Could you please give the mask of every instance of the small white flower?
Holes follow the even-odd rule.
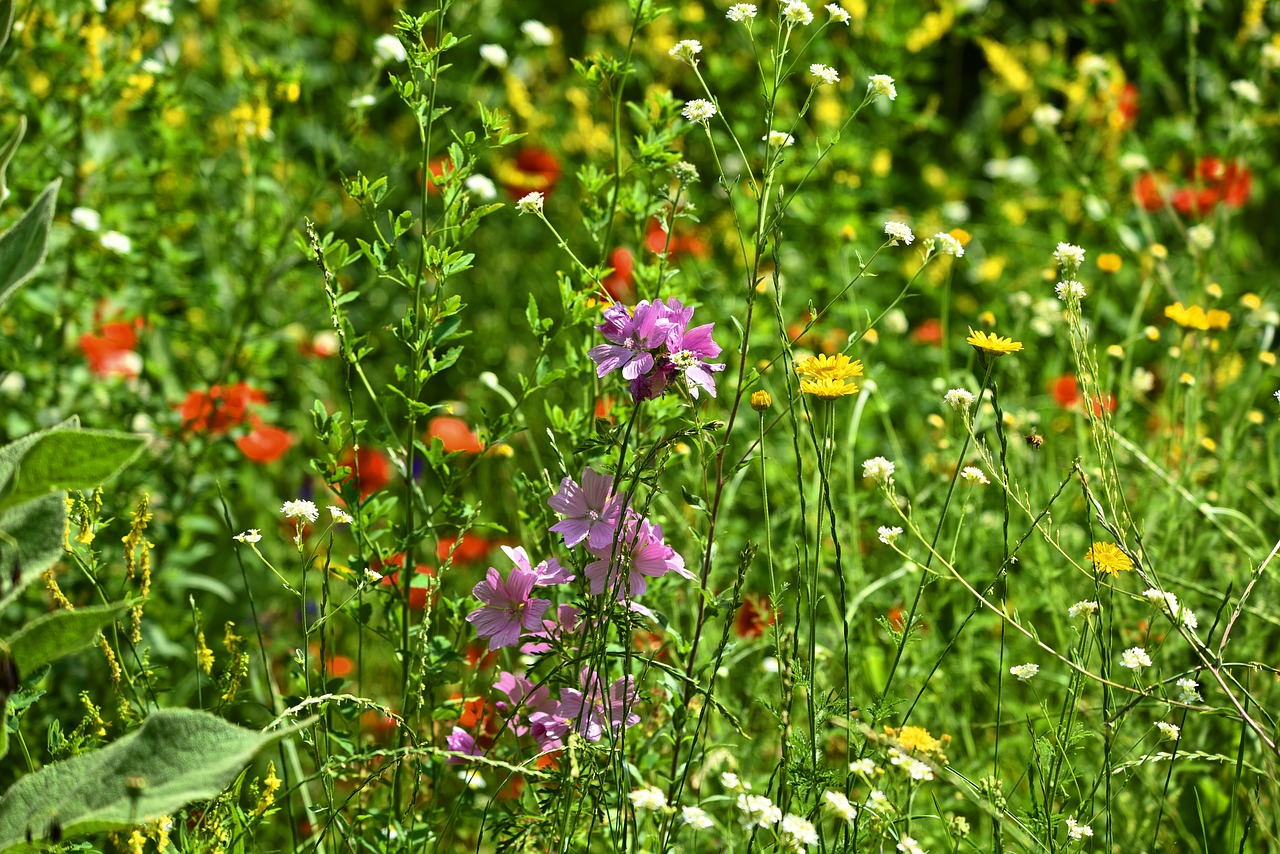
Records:
[[[118,255],[127,255],[131,253],[132,249],[132,242],[130,238],[123,234],[117,231],[112,230],[104,233],[100,239],[100,244],[106,249]]]
[[[691,39],[678,41],[668,52],[669,56],[692,65],[697,64],[696,55],[702,51],[702,46],[699,41]]]
[[[530,19],[523,22],[520,26],[520,30],[532,44],[543,47],[552,45],[555,40],[554,32],[539,20]]]
[[[908,835],[904,835],[899,840],[896,846],[897,850],[906,854],[927,854],[922,846],[912,837]]]
[[[749,790],[749,786],[743,784],[735,773],[731,772],[723,772],[720,777],[722,785],[727,789],[731,791],[745,790]]]
[[[944,402],[955,411],[966,411],[971,407],[975,400],[975,396],[966,389],[958,388],[954,388],[949,390],[944,396]]]
[[[70,214],[70,221],[76,226],[84,230],[94,232],[99,230],[101,223],[101,218],[99,213],[95,210],[85,207],[74,207]]]
[[[1089,825],[1078,823],[1074,817],[1066,819],[1066,825],[1068,838],[1072,840],[1079,840],[1084,838],[1093,836],[1092,828]]]
[[[468,191],[484,202],[496,198],[497,194],[497,189],[495,184],[489,177],[479,174],[475,174],[467,177],[464,183]]]
[[[887,221],[884,225],[884,232],[890,237],[889,245],[894,246],[899,245],[899,242],[909,245],[914,241],[914,235],[911,229],[906,225],[900,222],[892,221]]]
[[[509,57],[507,51],[501,45],[495,44],[485,44],[480,46],[479,50],[479,54],[482,60],[497,68],[505,68],[509,62]]]
[[[1179,690],[1178,702],[1188,704],[1192,704],[1201,702],[1201,695],[1199,694],[1197,682],[1193,679],[1189,678],[1183,678],[1176,681],[1176,686]]]
[[[1127,650],[1122,653],[1121,660],[1121,665],[1127,669],[1136,670],[1153,665],[1152,661],[1145,649],[1138,647],[1134,647]]]
[[[354,521],[352,516],[346,511],[339,507],[330,504],[327,508],[332,516],[334,523],[339,524],[350,524]]]
[[[1149,588],[1142,593],[1143,597],[1148,603],[1162,607],[1167,613],[1174,614],[1178,611],[1178,600],[1175,594],[1161,591],[1155,588]]]
[[[236,535],[232,538],[239,542],[248,544],[260,542],[262,538],[259,529],[250,529],[247,531]]]
[[[827,4],[824,8],[830,14],[830,18],[832,22],[845,24],[847,26],[850,22],[850,13],[840,6],[836,4]]]
[[[1235,95],[1242,100],[1254,104],[1259,104],[1261,100],[1261,94],[1257,85],[1252,81],[1245,79],[1239,79],[1234,81],[1230,84],[1230,88]]]
[[[364,108],[374,106],[377,102],[376,96],[370,93],[366,93],[352,98],[348,102],[348,106],[354,108]]]
[[[657,811],[666,806],[667,802],[665,794],[659,788],[649,786],[637,789],[629,793],[629,798],[637,809],[642,810]]]
[[[292,500],[284,503],[281,509],[286,518],[295,519],[304,519],[308,522],[315,523],[319,516],[319,511],[316,505],[310,500]]]
[[[1098,79],[1107,78],[1110,74],[1110,65],[1104,57],[1096,54],[1086,54],[1079,62],[1079,71],[1082,76]]]
[[[781,829],[784,836],[795,850],[803,846],[813,846],[819,844],[819,837],[813,824],[802,817],[792,814],[788,814],[782,819]]]
[[[971,484],[984,485],[989,485],[988,479],[980,468],[973,466],[966,466],[961,470],[960,477]]]
[[[140,10],[143,15],[154,22],[170,26],[174,21],[171,0],[147,0],[142,5]]]
[[[683,822],[696,830],[704,830],[713,827],[713,822],[709,815],[702,809],[696,806],[684,806],[681,811],[682,818]]]
[[[1058,282],[1055,286],[1055,292],[1059,300],[1066,302],[1077,301],[1082,299],[1087,296],[1087,292],[1084,286],[1081,282],[1073,280],[1066,280]]]
[[[1054,259],[1063,269],[1077,269],[1084,263],[1085,249],[1075,245],[1063,242],[1059,242],[1053,254]]]
[[[25,377],[21,373],[14,371],[9,371],[0,382],[0,392],[11,397],[15,397],[22,393],[26,385]]]
[[[1098,601],[1082,600],[1071,606],[1068,610],[1069,617],[1073,619],[1077,618],[1082,615],[1087,617],[1097,613],[1099,609]]]
[[[1280,68],[1280,45],[1273,42],[1268,42],[1263,45],[1260,54],[1260,64],[1264,69],[1273,70]]]
[[[871,479],[881,485],[891,482],[895,467],[894,463],[881,456],[877,456],[863,462],[863,477]]]
[[[876,96],[883,96],[890,100],[896,100],[897,93],[893,78],[887,75],[878,74],[870,76],[868,89]]]
[[[696,183],[700,180],[700,176],[696,167],[692,163],[682,160],[674,164],[670,169],[671,172],[680,183],[689,184]]]
[[[1178,618],[1182,626],[1193,633],[1198,627],[1198,619],[1193,611],[1188,608],[1184,604],[1178,614]]]
[[[803,0],[787,0],[782,10],[782,17],[785,22],[791,25],[807,25],[813,22],[813,13]]]
[[[887,545],[892,545],[904,531],[901,527],[879,526],[878,531],[879,541]]]
[[[787,133],[781,131],[771,130],[762,140],[766,141],[770,147],[788,147],[793,145],[795,140],[793,136]]]
[[[869,779],[875,776],[879,769],[875,762],[869,758],[853,761],[850,765],[850,771],[863,777]]]
[[[768,797],[761,795],[748,795],[744,793],[738,796],[737,807],[742,814],[739,821],[748,829],[755,827],[770,827],[782,820],[782,812]]]
[[[734,22],[744,23],[754,19],[757,14],[757,8],[755,4],[739,3],[731,6],[726,14],[727,19]]]
[[[703,99],[694,99],[686,102],[682,110],[682,115],[689,121],[701,123],[705,123],[715,116],[717,111],[716,106],[710,101]]]
[[[520,214],[532,213],[537,214],[541,213],[544,207],[545,197],[543,193],[536,191],[529,193],[518,200],[516,204]]]
[[[940,232],[933,237],[940,253],[957,257],[963,257],[964,253],[964,249],[959,240],[950,234],[945,232]]]
[[[1206,251],[1212,247],[1215,241],[1215,235],[1212,227],[1203,223],[1201,223],[1187,228],[1187,237],[1188,241],[1192,247],[1201,251]]]
[[[1150,162],[1146,156],[1137,152],[1127,152],[1119,157],[1119,164],[1122,169],[1128,172],[1137,172],[1144,171],[1150,168]]]
[[[1180,727],[1164,721],[1160,721],[1155,724],[1161,735],[1164,740],[1178,740],[1180,733]]]
[[[1058,126],[1062,120],[1063,114],[1059,108],[1049,104],[1042,104],[1033,111],[1031,118],[1033,124],[1041,128],[1052,128]]]
[[[381,581],[384,575],[369,567],[365,567],[364,573],[366,580],[375,584]]]
[[[1155,382],[1155,377],[1152,372],[1140,367],[1135,369],[1131,381],[1132,388],[1141,394],[1146,394],[1153,390]]]
[[[835,69],[829,66],[818,63],[810,64],[809,70],[810,74],[822,84],[833,85],[839,82],[839,74]]]
[[[852,823],[856,817],[856,808],[843,793],[834,791],[826,791],[823,796],[828,808],[835,817],[848,823]]]
[[[407,61],[407,53],[405,48],[398,37],[393,34],[383,34],[376,39],[374,45],[374,53],[381,61],[401,63]]]
[[[868,796],[867,805],[869,808],[878,813],[887,814],[892,811],[892,804],[882,790],[876,789],[870,792]]]
[[[1039,670],[1039,665],[1032,663],[1026,663],[1014,666],[1010,668],[1010,674],[1023,682],[1027,681],[1036,676]]]

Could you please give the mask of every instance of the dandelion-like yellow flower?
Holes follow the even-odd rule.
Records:
[[[808,357],[797,364],[796,371],[801,377],[824,378],[836,380],[852,379],[863,375],[863,367],[860,360],[850,360],[846,354],[835,354],[834,356],[822,355]]]
[[[847,395],[857,393],[860,389],[856,383],[828,377],[820,377],[818,378],[804,378],[801,382],[801,390],[806,393],[813,394],[824,400],[832,400]]]
[[[923,753],[932,753],[940,748],[941,742],[936,738],[925,728],[914,726],[904,726],[897,732],[896,739],[904,749],[916,751]]]
[[[1171,319],[1181,327],[1200,330],[1221,329],[1229,328],[1230,316],[1228,312],[1217,309],[1212,309],[1207,312],[1199,306],[1193,305],[1185,308],[1181,302],[1177,302],[1165,308],[1165,316]]]
[[[990,333],[982,332],[976,332],[970,328],[966,342],[982,352],[994,356],[1001,356],[1023,350],[1022,343]]]
[[[1132,570],[1133,566],[1130,557],[1114,544],[1102,542],[1094,542],[1085,555],[1085,560],[1091,561],[1096,572],[1103,573],[1108,573],[1114,577],[1118,576],[1119,572]]]
[[[1121,256],[1115,253],[1102,253],[1097,258],[1096,262],[1099,270],[1105,273],[1114,273],[1119,271],[1124,263]]]

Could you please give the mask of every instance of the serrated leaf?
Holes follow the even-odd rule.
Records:
[[[56,429],[39,434],[17,461],[16,467],[0,485],[0,509],[10,508],[56,491],[90,488],[112,477],[140,453],[147,440],[141,435],[111,431]]]
[[[259,751],[300,728],[265,733],[236,726],[204,711],[175,709],[155,712],[136,730],[104,748],[51,764],[17,782],[0,800],[0,852],[44,850],[41,846],[24,842],[28,828],[39,834],[55,816],[60,823],[64,840],[89,833],[116,830],[171,815],[187,804],[216,797],[244,768]]]
[[[0,235],[0,309],[10,299],[20,286],[32,276],[45,257],[60,179],[48,185],[36,201],[9,230]]]
[[[61,610],[41,616],[23,626],[19,631],[7,640],[14,660],[21,674],[28,674],[57,659],[90,647],[95,643],[100,630],[115,620],[128,609],[131,603],[127,601],[104,606],[83,607],[73,611]]]

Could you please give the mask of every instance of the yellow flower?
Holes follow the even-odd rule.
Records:
[[[1117,577],[1119,572],[1133,570],[1132,561],[1123,551],[1114,544],[1096,541],[1086,553],[1085,560],[1092,561],[1095,571],[1100,573],[1105,572]]]
[[[859,386],[852,382],[847,383],[842,380],[829,377],[820,377],[818,378],[806,378],[801,381],[801,390],[806,393],[813,394],[824,400],[833,400],[839,397],[859,392]]]
[[[847,355],[838,353],[833,356],[821,355],[808,357],[797,364],[796,371],[801,377],[824,378],[835,380],[851,379],[863,376],[863,367],[860,360],[850,360]]]
[[[750,404],[753,409],[758,412],[762,412],[768,409],[772,403],[771,395],[766,391],[761,390],[752,393],[750,400]]]
[[[948,233],[959,242],[962,247],[968,245],[972,238],[970,234],[963,229],[955,228]]]
[[[976,332],[970,328],[966,342],[982,352],[994,356],[1000,356],[1023,350],[1023,344],[991,333],[981,332]]]
[[[1165,316],[1171,319],[1181,327],[1201,330],[1218,329],[1226,329],[1230,322],[1230,316],[1228,312],[1217,309],[1212,309],[1207,312],[1199,306],[1195,305],[1184,307],[1181,302],[1176,302],[1165,309]]]
[[[1115,253],[1103,253],[1097,257],[1096,262],[1099,270],[1105,273],[1114,273],[1120,270],[1123,262],[1121,256]]]

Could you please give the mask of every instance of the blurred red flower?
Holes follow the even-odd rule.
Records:
[[[912,330],[910,334],[911,343],[933,346],[940,346],[942,341],[942,325],[940,319],[930,318],[923,321]]]
[[[412,610],[423,610],[427,603],[428,591],[426,587],[413,585],[411,581],[409,604]],[[403,567],[405,558],[403,554],[398,554],[388,557],[385,561],[374,560],[372,569],[381,573],[387,566]],[[395,571],[384,575],[379,584],[389,586],[399,590],[400,584],[398,579],[399,571]],[[435,578],[435,573],[432,568],[424,564],[416,564],[415,570],[416,574]],[[438,599],[438,588],[431,599],[433,609]]]
[[[245,421],[249,403],[266,403],[268,399],[265,393],[242,382],[226,387],[214,384],[207,392],[191,391],[179,406],[183,429],[216,434],[224,433]]]
[[[1134,195],[1139,207],[1148,212],[1160,211],[1165,205],[1165,188],[1168,181],[1163,174],[1155,171],[1141,174],[1136,180],[1134,186]]]
[[[734,626],[736,634],[740,637],[746,639],[760,638],[764,633],[766,628],[774,623],[776,614],[768,597],[760,594],[749,593],[744,595],[736,614]]]
[[[142,322],[138,320],[129,322],[113,322],[102,325],[99,334],[86,333],[79,338],[79,345],[93,372],[100,376],[119,376],[136,377],[141,367],[141,359],[133,349],[137,343],[136,327]]]
[[[1058,405],[1064,407],[1072,407],[1081,400],[1076,377],[1072,375],[1063,375],[1052,381],[1051,385],[1053,396]]]
[[[634,258],[630,250],[624,247],[618,247],[609,255],[609,264],[614,271],[602,280],[602,285],[608,294],[615,299],[626,302],[631,302],[634,296],[633,278],[634,266]]]
[[[526,148],[519,152],[511,163],[501,165],[496,171],[497,176],[510,196],[517,200],[531,192],[538,191],[548,194],[553,190],[561,174],[560,164],[550,152],[540,148]]]
[[[650,222],[645,241],[647,250],[659,255],[665,250],[670,258],[674,259],[683,256],[704,259],[710,256],[710,248],[696,231],[677,228],[668,235],[658,220],[654,219]]]
[[[462,419],[452,416],[437,416],[430,421],[425,438],[429,444],[433,439],[439,438],[443,444],[445,451],[450,452],[479,453],[485,450],[478,437]]]
[[[493,544],[481,536],[467,531],[461,538],[461,542],[457,537],[441,537],[437,544],[437,556],[440,561],[446,560],[452,550],[454,564],[460,564],[473,563],[486,557],[493,548]],[[456,550],[453,546],[457,543]]]
[[[389,484],[391,477],[390,463],[384,454],[374,448],[362,447],[355,453],[349,450],[339,464],[353,471],[345,480],[354,479],[360,490],[361,500],[383,489]]]
[[[262,424],[259,419],[253,418],[254,424],[252,431],[236,440],[237,447],[253,462],[263,464],[272,462],[283,456],[293,443],[292,436],[284,429]]]

